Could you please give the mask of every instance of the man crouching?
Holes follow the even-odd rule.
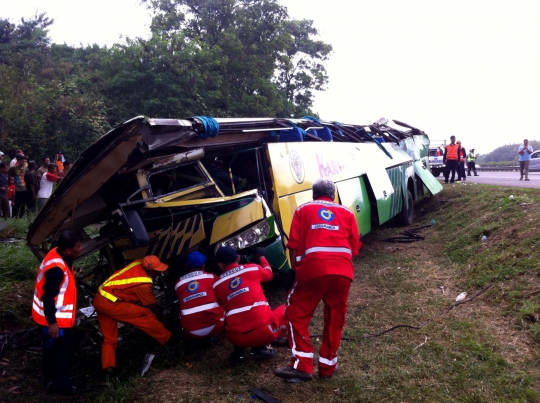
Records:
[[[220,268],[223,272],[213,285],[215,294],[220,305],[224,307],[226,314],[225,330],[227,339],[233,344],[234,350],[230,358],[232,364],[238,364],[247,358],[245,347],[251,347],[251,355],[257,359],[273,358],[278,352],[269,345],[278,337],[283,337],[286,332],[285,322],[283,317],[284,305],[280,306],[272,311],[266,298],[260,283],[270,281],[273,277],[272,269],[264,256],[264,248],[255,248],[254,252],[261,265],[250,263],[252,264],[239,265],[240,258],[232,247],[222,247],[217,251],[216,256]]]

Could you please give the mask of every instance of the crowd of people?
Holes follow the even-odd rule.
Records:
[[[17,148],[14,158],[9,162],[3,160],[7,156],[2,152],[0,152],[0,215],[5,219],[12,217],[22,217],[27,212],[32,212],[43,207],[52,193],[54,185],[58,183],[70,170],[72,163],[65,158],[61,151],[56,154],[52,163],[49,157],[42,158],[42,164],[39,168],[36,162],[24,154],[23,150]]]
[[[289,346],[291,353],[290,365],[274,369],[274,375],[292,383],[312,381],[314,369],[314,349],[309,338],[308,326],[320,301],[324,301],[324,329],[318,360],[318,374],[321,379],[332,377],[338,369],[337,354],[345,321],[349,290],[354,271],[352,261],[362,246],[355,217],[348,208],[334,202],[336,190],[334,182],[322,178],[313,184],[313,201],[301,205],[294,214],[287,246],[290,252],[291,270],[287,297],[284,304],[272,310],[260,284],[273,279],[273,271],[264,255],[265,249],[261,247],[252,248],[256,262],[243,263],[234,248],[227,246],[218,249],[214,255],[222,274],[216,275],[206,269],[207,256],[198,251],[191,251],[186,259],[183,274],[176,282],[175,289],[179,299],[180,321],[184,337],[196,339],[208,339],[224,333],[233,348],[229,358],[232,365],[239,365],[251,356],[257,359],[274,358],[278,353],[274,346]],[[46,255],[37,273],[32,314],[42,331],[45,387],[50,391],[69,395],[77,392],[70,376],[72,341],[71,331],[75,323],[77,291],[73,274],[73,261],[82,249],[82,239],[77,233],[68,230],[61,233],[57,246]],[[147,333],[162,345],[174,340],[174,336],[159,319],[159,307],[152,292],[153,280],[169,267],[156,256],[150,255],[130,263],[107,278],[99,287],[93,302],[103,339],[101,361],[103,370],[109,373],[115,370],[118,339],[118,321],[130,324]]]

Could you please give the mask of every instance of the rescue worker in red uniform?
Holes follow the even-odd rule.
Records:
[[[149,255],[143,259],[135,261],[111,275],[99,288],[94,300],[94,307],[97,313],[100,330],[103,335],[102,356],[102,368],[108,372],[112,372],[116,365],[115,351],[118,343],[118,321],[133,325],[146,333],[163,345],[170,339],[171,334],[157,318],[156,314],[160,309],[157,305],[155,298],[152,292],[153,279],[168,268],[167,264],[162,263],[157,256]]]
[[[273,374],[290,382],[303,382],[312,380],[314,348],[309,339],[309,324],[320,301],[324,301],[324,328],[322,342],[319,352],[318,367],[320,378],[330,378],[337,369],[337,351],[340,345],[347,307],[347,302],[350,286],[353,279],[353,269],[352,258],[357,255],[361,245],[355,216],[348,208],[333,202],[335,195],[335,184],[327,179],[319,179],[313,183],[313,200],[298,207],[294,214],[287,246],[289,250],[295,280],[287,298],[285,315],[289,328],[289,341],[292,351],[290,366],[275,369]]]
[[[466,149],[461,146],[461,141],[458,140],[456,143],[459,147],[458,152],[459,161],[458,170],[458,181],[461,180],[466,181],[465,168],[465,163],[467,158]]]
[[[445,163],[445,169],[444,173],[445,183],[448,183],[450,173],[451,171],[452,175],[450,183],[454,183],[456,171],[458,171],[458,181],[459,179],[459,153],[460,145],[455,143],[455,136],[450,136],[451,144],[446,145],[444,154],[443,159],[443,163]]]
[[[72,384],[70,373],[72,350],[72,336],[71,329],[74,325],[75,321],[77,292],[73,270],[73,261],[79,254],[82,248],[82,238],[76,233],[72,231],[65,231],[60,234],[57,247],[50,250],[45,257],[37,272],[33,302],[32,315],[34,321],[40,326],[43,339],[43,366],[45,387],[52,392],[69,395],[76,393],[76,388]]]
[[[272,269],[264,256],[264,248],[254,248],[254,254],[259,260],[260,265],[251,263],[239,265],[240,258],[232,247],[223,247],[217,250],[216,257],[219,266],[223,272],[213,285],[215,294],[220,305],[224,307],[226,315],[225,324],[226,337],[235,348],[230,358],[232,364],[243,362],[247,358],[245,347],[251,347],[251,355],[257,359],[273,358],[278,352],[269,345],[278,337],[283,337],[286,332],[286,325],[283,315],[284,305],[280,306],[272,311],[266,298],[260,283],[270,281],[273,277]]]
[[[192,252],[187,256],[186,263],[186,267],[190,272],[179,279],[174,287],[179,298],[180,310],[180,321],[184,333],[190,337],[195,338],[205,338],[218,335],[224,330],[224,310],[218,303],[214,293],[213,284],[217,278],[214,274],[203,271],[205,268],[206,256],[199,252]]]

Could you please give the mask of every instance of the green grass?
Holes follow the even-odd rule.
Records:
[[[465,185],[447,186],[442,194],[416,204],[416,221],[420,226],[436,220],[436,225],[421,232],[427,239],[411,244],[387,243],[383,241],[403,230],[384,226],[363,238],[364,246],[355,263],[355,280],[352,284],[344,336],[358,338],[353,341],[343,341],[339,352],[340,374],[333,379],[297,385],[285,383],[272,375],[272,368],[288,364],[289,349],[280,349],[279,357],[269,362],[250,362],[235,368],[228,367],[227,358],[233,347],[223,338],[214,348],[203,349],[183,339],[169,346],[158,347],[144,334],[127,326],[119,330],[123,340],[117,349],[118,373],[113,377],[106,377],[100,372],[99,343],[95,322],[87,322],[75,329],[76,349],[74,378],[83,391],[83,401],[110,402],[252,402],[248,388],[261,388],[282,402],[533,402],[539,400],[540,374],[538,349],[540,341],[540,295],[534,293],[540,288],[539,267],[540,252],[537,219],[540,215],[540,194],[538,190]],[[32,357],[23,350],[10,351],[10,361],[19,363],[6,367],[10,375],[20,376],[24,383],[12,381],[0,383],[0,394],[10,386],[21,385],[21,395],[3,394],[7,401],[40,401],[40,356]],[[6,300],[16,327],[25,326],[24,313],[29,311],[33,282],[12,273],[24,272],[22,267],[11,267],[17,259],[8,257],[7,279],[0,279],[0,312]],[[455,297],[464,290],[470,295],[489,284],[494,285],[490,290],[469,303],[458,306],[444,315],[438,316],[455,302]],[[281,282],[264,286],[270,302],[274,307],[285,300]],[[136,375],[144,354],[150,350],[157,353],[148,375],[141,379]],[[367,334],[376,333],[399,324],[426,325],[419,330],[401,328],[379,337],[365,338]],[[322,334],[323,311],[319,306],[312,321],[311,334]],[[166,325],[178,332],[178,322],[174,314],[166,318]],[[86,271],[96,263],[98,257],[92,256],[84,266]],[[31,270],[34,274],[37,262],[30,254]],[[313,340],[317,352],[320,342],[319,336]]]

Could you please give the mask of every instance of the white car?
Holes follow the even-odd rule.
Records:
[[[529,169],[540,169],[540,150],[536,151],[531,154],[531,159]]]

